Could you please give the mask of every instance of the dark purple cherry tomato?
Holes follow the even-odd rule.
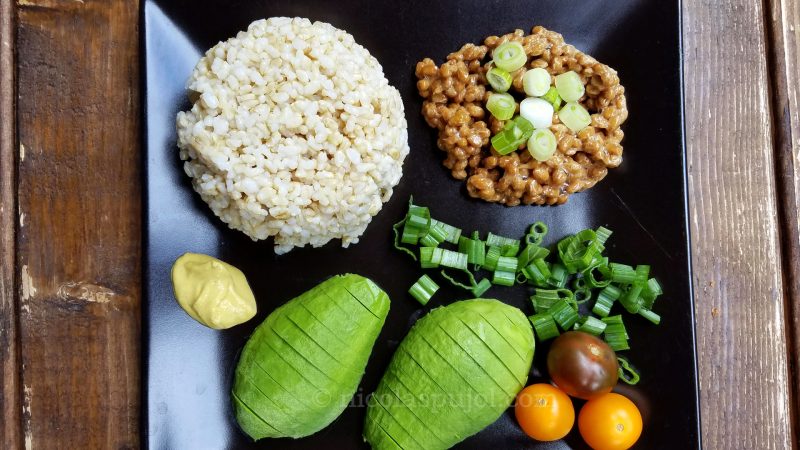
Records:
[[[559,388],[572,397],[588,400],[611,391],[618,381],[618,362],[614,351],[602,340],[590,334],[577,331],[569,331],[556,338],[552,344],[547,359],[548,372],[552,380]]]

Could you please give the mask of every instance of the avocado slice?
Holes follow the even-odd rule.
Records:
[[[411,449],[426,450],[419,443],[412,432],[404,426],[403,422],[397,419],[392,412],[388,411],[376,396],[371,396],[367,405],[375,409],[374,419],[381,427],[388,432],[390,436],[401,436],[402,440],[405,444],[404,448]]]
[[[275,377],[284,377],[293,375],[294,369],[285,366],[279,362],[272,364],[269,370],[263,367],[256,361],[251,359],[250,361],[242,361],[242,365],[247,365],[248,370],[238,371],[235,375],[235,383],[241,380],[247,380],[265,397],[265,401],[253,406],[258,409],[265,405],[270,406],[266,410],[270,411],[270,421],[277,423],[285,419],[291,424],[295,423],[291,416],[295,410],[307,407],[306,399],[296,398],[294,394],[283,386]],[[306,387],[308,392],[320,392],[316,387],[310,386]],[[272,375],[271,371],[281,375]],[[286,425],[281,428],[290,428]]]
[[[378,388],[376,394],[391,385],[395,390],[405,389],[414,396],[415,401],[408,405],[421,420],[426,420],[433,424],[439,424],[435,427],[437,439],[443,442],[442,448],[451,447],[447,444],[454,439],[463,440],[466,436],[459,428],[459,424],[468,423],[473,420],[464,413],[435,382],[428,377],[417,364],[404,356],[396,354],[399,361],[391,372],[387,371]],[[429,410],[432,414],[424,414],[425,410]],[[419,405],[426,405],[421,411]]]
[[[455,349],[450,343],[446,343],[448,348],[441,354],[424,336],[432,334],[433,327],[426,333],[420,333],[409,337],[411,345],[416,345],[420,348],[415,359],[419,362],[422,367],[431,371],[447,375],[442,384],[447,391],[453,396],[458,396],[466,387],[474,392],[478,404],[484,406],[491,402],[493,388],[487,389],[480,385],[477,380],[469,379],[468,375],[474,375],[470,372],[463,373],[468,370],[467,358],[459,359]]]
[[[428,449],[439,448],[445,448],[446,444],[438,437],[438,430],[447,427],[447,423],[448,417],[440,416],[433,418],[427,423],[417,416],[415,412],[409,405],[413,406],[419,399],[412,393],[399,381],[392,382],[387,380],[394,379],[392,374],[387,374],[384,390],[387,396],[391,395],[394,400],[390,403],[391,407],[401,411],[395,413],[402,421],[415,424],[412,428],[424,448]]]
[[[349,292],[341,282],[337,282],[330,285],[323,293],[333,304],[347,314],[352,315],[356,321],[363,324],[375,322],[379,320],[369,309]]]
[[[366,278],[362,278],[351,283],[344,284],[345,289],[367,309],[377,317],[385,316],[388,311],[388,304],[385,300],[386,295],[375,283]]]
[[[238,361],[232,392],[232,403],[237,420],[244,432],[256,440],[267,437],[302,437],[315,433],[330,424],[346,407],[358,387],[373,346],[385,321],[389,308],[389,297],[372,282],[358,275],[335,276],[291,300],[271,313],[256,329],[246,344]],[[375,432],[391,449],[397,446],[384,429]],[[401,424],[386,423],[396,434],[402,430]],[[355,297],[347,290],[351,285],[360,298]]]
[[[466,323],[459,319],[446,321],[441,324],[452,339],[463,344],[473,356],[482,362],[482,366],[489,373],[493,379],[509,388],[511,392],[517,392],[523,388],[527,378],[525,367],[529,368],[531,364],[519,363],[516,359],[516,354],[511,351],[500,348],[500,343],[507,344],[503,340],[496,337],[485,336],[482,340],[473,329],[475,325]]]
[[[404,450],[395,440],[393,436],[388,433],[377,421],[375,421],[368,424],[371,434],[374,438],[373,448],[378,448],[390,450]]]
[[[266,436],[275,436],[284,435],[284,432],[279,431],[264,421],[254,413],[235,395],[233,395],[232,400],[236,413],[237,422],[246,424],[246,428],[251,429],[255,429]]]
[[[509,384],[497,380],[497,366],[501,367],[502,371],[507,370],[485,346],[470,345],[455,338],[445,331],[445,321],[430,331],[431,337],[426,339],[431,346],[439,349],[440,354],[448,352],[452,361],[460,363],[458,367],[460,373],[474,386],[490,398],[489,402],[500,401],[508,395],[514,395],[520,389],[509,388]],[[474,336],[469,336],[474,339]]]
[[[492,299],[474,299],[454,303],[448,306],[434,309],[414,325],[395,353],[382,379],[373,395],[381,399],[402,395],[410,401],[398,405],[393,402],[368,405],[364,437],[375,449],[394,448],[414,448],[417,444],[427,448],[449,448],[492,423],[506,410],[522,387],[529,372],[533,356],[533,331],[524,314],[516,308]],[[420,424],[437,424],[436,441],[411,440],[408,434],[428,433]],[[393,426],[386,415],[394,419],[400,430]],[[390,443],[384,434],[392,438]]]
[[[248,411],[275,429],[287,434],[292,435],[296,433],[296,425],[291,416],[286,414],[284,406],[279,402],[287,397],[284,392],[282,396],[270,395],[274,393],[274,388],[264,388],[255,384],[256,382],[242,374],[236,374],[234,383],[237,387],[237,397],[239,397],[241,403],[247,406]]]
[[[272,325],[272,331],[280,337],[312,366],[320,372],[325,374],[334,379],[339,380],[348,373],[349,368],[325,350],[320,344],[310,337],[304,329],[298,326],[290,320],[284,314],[276,317]]]

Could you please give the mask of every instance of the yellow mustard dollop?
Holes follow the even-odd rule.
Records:
[[[172,268],[171,275],[175,297],[182,308],[193,318],[202,324],[214,329],[226,329],[250,320],[256,313],[256,304],[254,296],[243,273],[235,267],[208,255],[192,253],[186,253],[177,259]]]

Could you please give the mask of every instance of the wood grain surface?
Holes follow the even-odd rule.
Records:
[[[773,116],[777,174],[781,211],[779,216],[781,223],[785,293],[789,307],[787,314],[787,333],[789,346],[788,361],[793,382],[791,393],[795,411],[794,423],[798,423],[800,410],[800,51],[797,46],[800,33],[800,5],[797,1],[775,0],[770,3],[769,26],[772,43],[771,62],[773,69],[773,85],[771,90],[773,98]],[[800,449],[800,433],[796,430],[793,444]]]
[[[22,442],[20,428],[21,421],[20,380],[20,370],[17,331],[17,310],[15,282],[15,258],[16,184],[15,173],[17,148],[15,144],[14,79],[15,70],[13,46],[15,27],[13,2],[9,0],[0,0],[0,378],[0,448],[6,449],[19,448]]]
[[[139,446],[139,350],[141,230],[138,1],[115,0],[0,0],[0,298],[0,367],[2,371],[0,448],[135,448]],[[800,205],[800,134],[797,30],[800,14],[796,0],[733,1],[683,0],[683,29],[689,193],[703,440],[705,449],[782,449],[797,446],[798,400],[789,386],[797,386],[800,262],[797,212]]]
[[[712,449],[791,449],[792,436],[785,324],[785,310],[776,190],[770,103],[764,5],[761,1],[734,0],[724,2],[684,1],[683,29],[689,195],[702,430],[704,445]]]
[[[17,40],[18,76],[18,140],[25,154],[20,153],[18,167],[18,202],[17,265],[19,269],[19,334],[22,353],[23,432],[26,449],[128,449],[139,448],[141,255],[141,224],[138,5],[136,1],[61,0],[19,0]]]

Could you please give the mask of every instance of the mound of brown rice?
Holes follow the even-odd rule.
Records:
[[[403,161],[408,153],[407,128],[402,101],[396,89],[389,85],[377,60],[348,33],[329,24],[301,18],[278,17],[253,22],[246,31],[211,48],[197,64],[186,85],[193,103],[191,110],[178,113],[176,122],[181,159],[194,187],[213,212],[232,228],[239,230],[256,240],[275,236],[275,252],[281,254],[303,245],[321,246],[333,239],[341,239],[343,248],[357,241],[401,178]]]

